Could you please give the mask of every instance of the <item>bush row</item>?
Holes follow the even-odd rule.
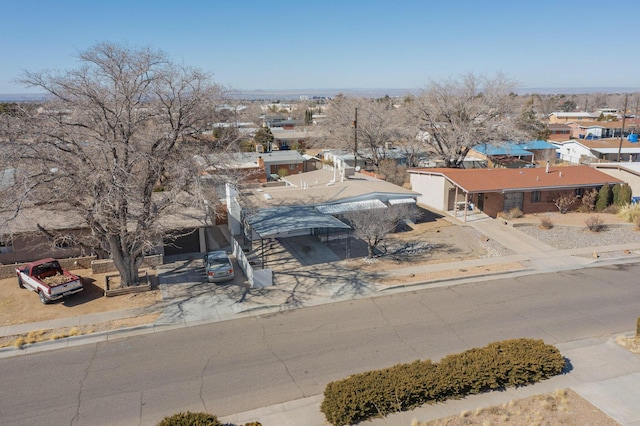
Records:
[[[164,418],[157,426],[228,426],[219,421],[216,416],[205,412],[188,412],[181,412]],[[261,426],[261,423],[257,422],[251,422],[244,425],[245,426]]]
[[[388,368],[356,374],[344,379],[327,384],[321,408],[328,422],[335,426],[339,426],[356,423],[374,417],[380,417],[390,413],[414,408],[429,402],[436,402],[491,390],[533,383],[559,374],[565,366],[565,359],[554,346],[545,344],[542,340],[526,339],[513,339],[492,343],[482,348],[471,349],[461,353],[446,356],[438,363],[433,363],[429,360],[417,361],[407,364],[401,364]]]

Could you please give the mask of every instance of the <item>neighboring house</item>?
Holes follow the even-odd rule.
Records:
[[[325,161],[332,163],[335,161],[342,163],[349,167],[353,168],[357,166],[362,170],[371,171],[375,171],[375,166],[371,160],[373,157],[371,149],[366,148],[358,150],[357,162],[354,153],[343,150],[323,150],[319,153]],[[387,143],[384,148],[379,148],[377,157],[382,160],[383,159],[393,160],[398,165],[403,166],[408,164],[409,160],[409,154],[400,148],[394,147],[392,143]],[[426,154],[419,154],[417,159],[421,162],[427,162]]]
[[[619,138],[599,139],[592,140],[588,139],[569,140],[565,142],[559,143],[558,153],[561,160],[576,164],[590,164],[594,162],[617,162],[619,152],[621,161],[627,162],[640,160],[640,144],[631,142],[626,138]]]
[[[467,215],[467,206],[471,205],[477,209],[492,217],[517,207],[524,213],[540,213],[558,210],[554,204],[554,200],[563,195],[575,194],[579,196],[592,189],[599,189],[602,185],[625,182],[587,166],[573,166],[575,167],[503,169],[409,169],[412,190],[421,194],[416,201],[428,207],[443,211],[453,211],[457,217],[459,210],[464,211],[465,222]]]
[[[510,141],[500,145],[483,144],[475,145],[469,152],[468,156],[486,161],[488,166],[494,168],[515,168],[530,167],[534,166],[536,162],[541,163],[552,160],[556,158],[556,146],[545,141],[539,140],[516,143]]]
[[[0,264],[27,262],[47,257],[64,258],[92,255],[91,249],[78,244],[82,237],[90,235],[90,231],[81,217],[72,212],[63,212],[34,207],[22,209],[17,217],[3,225],[0,237]],[[154,254],[171,255],[183,253],[202,252],[219,248],[219,237],[214,226],[215,219],[205,212],[190,209],[164,218],[160,224],[165,229],[170,230],[176,237],[165,241],[158,239]],[[38,229],[38,225],[51,234],[63,236],[54,240]]]
[[[279,177],[294,175],[315,170],[321,167],[319,158],[302,154],[295,150],[288,151],[274,151],[266,153],[259,153],[257,160],[258,166],[264,171],[264,175],[267,180],[275,180]]]
[[[640,196],[640,162],[626,162],[620,163],[614,162],[616,163],[592,163],[590,166],[610,176],[616,180],[621,180],[625,182],[630,186],[633,195]]]
[[[568,125],[560,123],[554,123],[552,124],[548,124],[547,129],[548,127],[549,133],[549,140],[559,142],[566,141],[571,139],[571,133],[572,129]]]
[[[577,122],[588,121],[592,121],[596,120],[600,115],[599,113],[579,112],[553,112],[548,115],[549,122],[550,124],[559,123]]]
[[[266,116],[263,121],[265,126],[271,129],[280,128],[288,130],[292,130],[301,123],[291,117],[279,116]]]
[[[566,124],[571,128],[571,138],[588,139],[595,139],[619,137],[623,133],[625,137],[630,133],[629,128],[626,124],[623,132],[622,127],[622,121],[593,121],[589,122],[570,122]]]
[[[282,128],[272,128],[272,134],[274,139],[272,143],[272,150],[303,150],[312,144],[313,140],[317,139],[319,136],[317,132],[309,131],[308,129],[296,130],[285,130]]]

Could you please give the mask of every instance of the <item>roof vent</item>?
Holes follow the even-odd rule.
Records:
[[[562,178],[562,172],[559,172],[559,177]]]

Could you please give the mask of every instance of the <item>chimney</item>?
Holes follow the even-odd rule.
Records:
[[[549,173],[549,169],[550,167],[549,162],[547,159],[545,171],[547,173]]]

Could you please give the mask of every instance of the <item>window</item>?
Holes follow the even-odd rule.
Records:
[[[576,188],[575,191],[575,195],[579,198],[581,198],[584,194],[584,188]]]
[[[541,200],[541,191],[532,191],[531,194],[531,202],[533,203],[540,202]]]

